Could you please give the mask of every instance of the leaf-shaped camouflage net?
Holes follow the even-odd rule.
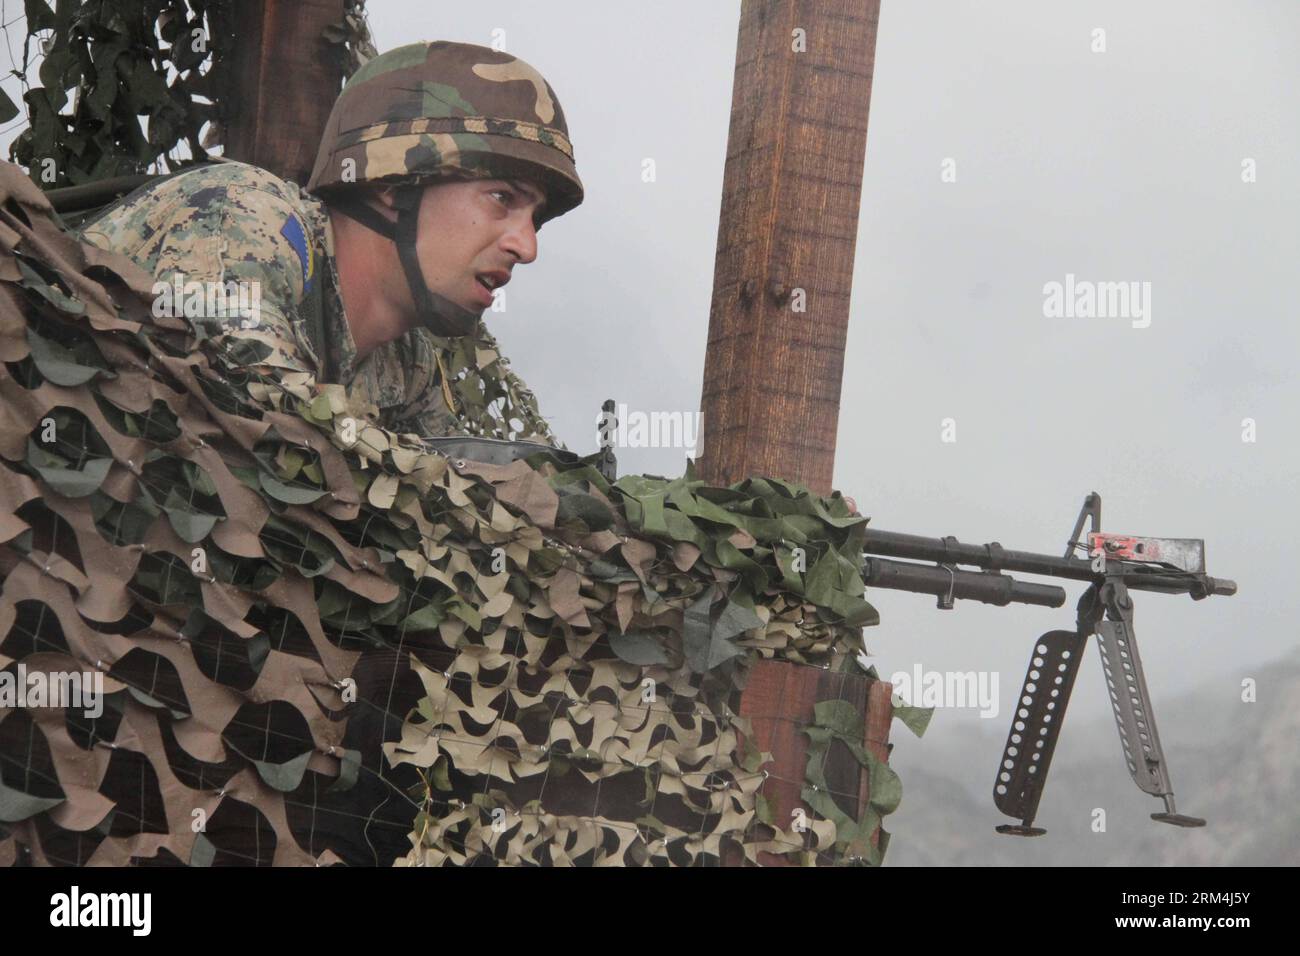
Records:
[[[772,767],[736,702],[756,659],[775,657],[860,681],[861,626],[875,623],[858,568],[864,524],[842,502],[769,478],[716,489],[694,479],[629,476],[609,484],[588,459],[564,462],[546,453],[505,466],[445,458],[408,436],[376,429],[338,386],[318,386],[307,376],[262,382],[194,336],[184,319],[151,318],[148,275],[59,231],[42,196],[14,166],[0,166],[0,665],[0,829],[0,863],[487,864],[748,864],[775,853],[803,863],[879,862],[885,843],[878,823],[899,802],[898,778],[864,743],[861,710],[829,699],[808,723],[807,819],[776,820],[761,788]],[[842,743],[871,782],[867,805],[827,782],[825,754]],[[103,683],[102,713],[53,699],[53,683],[74,673]],[[30,683],[45,674],[44,699]],[[26,701],[2,697],[20,685]]]

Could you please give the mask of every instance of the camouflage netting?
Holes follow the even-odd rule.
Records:
[[[886,839],[870,837],[901,796],[896,775],[863,746],[862,714],[836,700],[817,706],[803,791],[808,827],[775,820],[759,789],[771,765],[734,709],[747,673],[760,656],[828,667],[860,680],[861,625],[876,623],[857,567],[865,522],[842,503],[769,478],[713,489],[696,480],[629,476],[608,484],[587,459],[565,464],[545,454],[504,467],[445,458],[407,437],[372,428],[340,387],[257,382],[181,320],[150,317],[150,278],[129,263],[61,233],[37,188],[6,163],[0,183],[0,671],[101,672],[107,697],[98,718],[77,707],[0,707],[0,863],[401,864],[704,864],[757,861],[761,850],[804,863],[879,862]],[[858,815],[855,794],[831,794],[823,769],[827,747],[842,742],[871,777],[870,805]],[[807,573],[795,570],[794,547],[806,549]]]
[[[14,60],[11,73],[19,80],[29,125],[10,145],[10,158],[27,167],[45,188],[82,184],[184,164],[185,155],[200,161],[222,143],[225,127],[240,105],[229,101],[230,54],[236,37],[245,31],[247,11],[226,0],[24,0],[26,37],[4,36]],[[336,61],[345,79],[376,55],[362,0],[342,0],[340,21],[326,29],[320,45]],[[0,124],[17,116],[21,108],[0,89]],[[19,39],[18,53],[10,41]]]
[[[221,69],[231,38],[209,27],[213,18],[231,20],[228,0],[62,0],[54,5],[45,0],[25,0],[26,32],[13,71],[21,83],[29,125],[12,143],[9,156],[28,168],[48,187],[68,186],[139,173],[162,162],[174,166],[181,151],[201,160],[216,142],[210,122],[219,124],[221,111],[214,101]],[[19,108],[0,93],[0,123]],[[36,77],[28,75],[35,58],[41,62]]]

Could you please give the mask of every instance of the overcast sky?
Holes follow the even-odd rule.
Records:
[[[1297,644],[1297,422],[1295,269],[1300,257],[1300,8],[1291,3],[998,4],[884,0],[879,31],[834,481],[878,527],[1060,554],[1087,491],[1103,495],[1103,529],[1148,535],[1203,537],[1210,573],[1239,580],[1238,596],[1205,600],[1139,594],[1136,622],[1158,716],[1160,696],[1205,684],[1229,693],[1245,675],[1267,682],[1259,667]],[[538,262],[518,271],[506,312],[489,320],[570,448],[594,450],[593,420],[605,396],[646,411],[699,409],[740,5],[736,2],[438,4],[371,0],[371,22],[381,50],[419,37],[491,44],[501,28],[508,48],[547,75],[566,111],[588,200],[542,231]],[[1001,609],[968,602],[942,613],[930,597],[872,591],[883,623],[866,634],[880,670],[991,670],[1000,672],[1001,715],[993,721],[955,710],[944,719],[975,720],[1002,737],[1037,634],[1073,623],[1079,584],[1063,609]],[[1150,327],[1122,318],[1046,318],[1043,286],[1071,274],[1079,280],[1150,282]],[[1077,718],[1109,712],[1096,653],[1089,651],[1071,707]],[[623,470],[678,475],[682,451],[624,449]],[[941,442],[941,421],[956,419],[957,442]],[[641,183],[642,159],[655,159],[657,182]],[[956,160],[957,182],[940,180],[944,159]],[[1242,442],[1243,418],[1256,421],[1257,441]],[[1098,27],[1105,29],[1106,53],[1091,52]],[[1241,181],[1246,158],[1255,160],[1256,182]],[[1166,743],[1196,730],[1170,727]]]
[[[884,0],[878,41],[838,442],[836,482],[880,528],[1059,553],[1087,491],[1100,492],[1107,531],[1205,538],[1210,573],[1239,581],[1239,596],[1206,600],[1139,594],[1136,622],[1158,714],[1160,696],[1200,686],[1228,694],[1248,675],[1267,693],[1266,663],[1297,644],[1297,422],[1295,265],[1300,256],[1300,132],[1300,6],[1289,2],[979,3]],[[491,44],[503,29],[506,47],[545,73],[566,109],[586,204],[542,230],[538,262],[516,271],[505,312],[488,321],[569,447],[595,450],[594,418],[606,396],[643,411],[699,409],[739,12],[739,2],[429,3],[425,0],[370,0],[370,19],[380,50],[423,38]],[[995,721],[955,711],[940,720],[971,720],[1002,736],[1036,634],[1072,624],[1079,585],[1064,609],[1000,609],[965,603],[941,613],[930,597],[872,591],[883,620],[867,637],[882,674],[913,669],[998,671],[1003,710]],[[1047,318],[1043,287],[1068,275],[1087,281],[1151,283],[1150,326],[1138,329],[1127,318]],[[621,470],[678,475],[685,459],[681,450],[622,450]],[[1071,709],[1096,716],[1108,710],[1096,655],[1090,650]],[[1161,727],[1166,747],[1197,729]],[[645,158],[655,159],[657,182],[640,181]],[[945,418],[955,419],[957,441],[940,441]],[[1257,441],[1241,441],[1245,418],[1256,421]],[[944,160],[955,160],[956,182],[941,181]],[[1096,28],[1105,30],[1106,52],[1092,52]],[[1255,183],[1241,180],[1246,159],[1254,160]]]

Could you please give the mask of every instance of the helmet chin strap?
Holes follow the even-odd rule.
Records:
[[[415,308],[418,322],[436,335],[444,337],[459,337],[473,332],[479,320],[479,314],[463,307],[428,288],[421,269],[416,248],[420,203],[424,187],[417,185],[397,186],[394,205],[398,214],[395,222],[386,218],[374,207],[355,194],[338,196],[330,201],[330,207],[386,238],[394,242]]]

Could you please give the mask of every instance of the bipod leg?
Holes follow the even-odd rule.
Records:
[[[1055,630],[1042,635],[1036,642],[1002,758],[994,788],[994,803],[1003,814],[1021,819],[1021,824],[996,826],[996,832],[1010,835],[1039,836],[1046,830],[1032,825],[1043,790],[1087,637],[1087,631]]]
[[[1125,760],[1135,783],[1143,791],[1161,798],[1165,806],[1165,812],[1150,814],[1153,820],[1183,827],[1205,826],[1206,820],[1177,813],[1166,761],[1160,743],[1135,637],[1133,621],[1133,603],[1123,582],[1116,580],[1102,584],[1101,595],[1107,619],[1096,624],[1101,659]]]

